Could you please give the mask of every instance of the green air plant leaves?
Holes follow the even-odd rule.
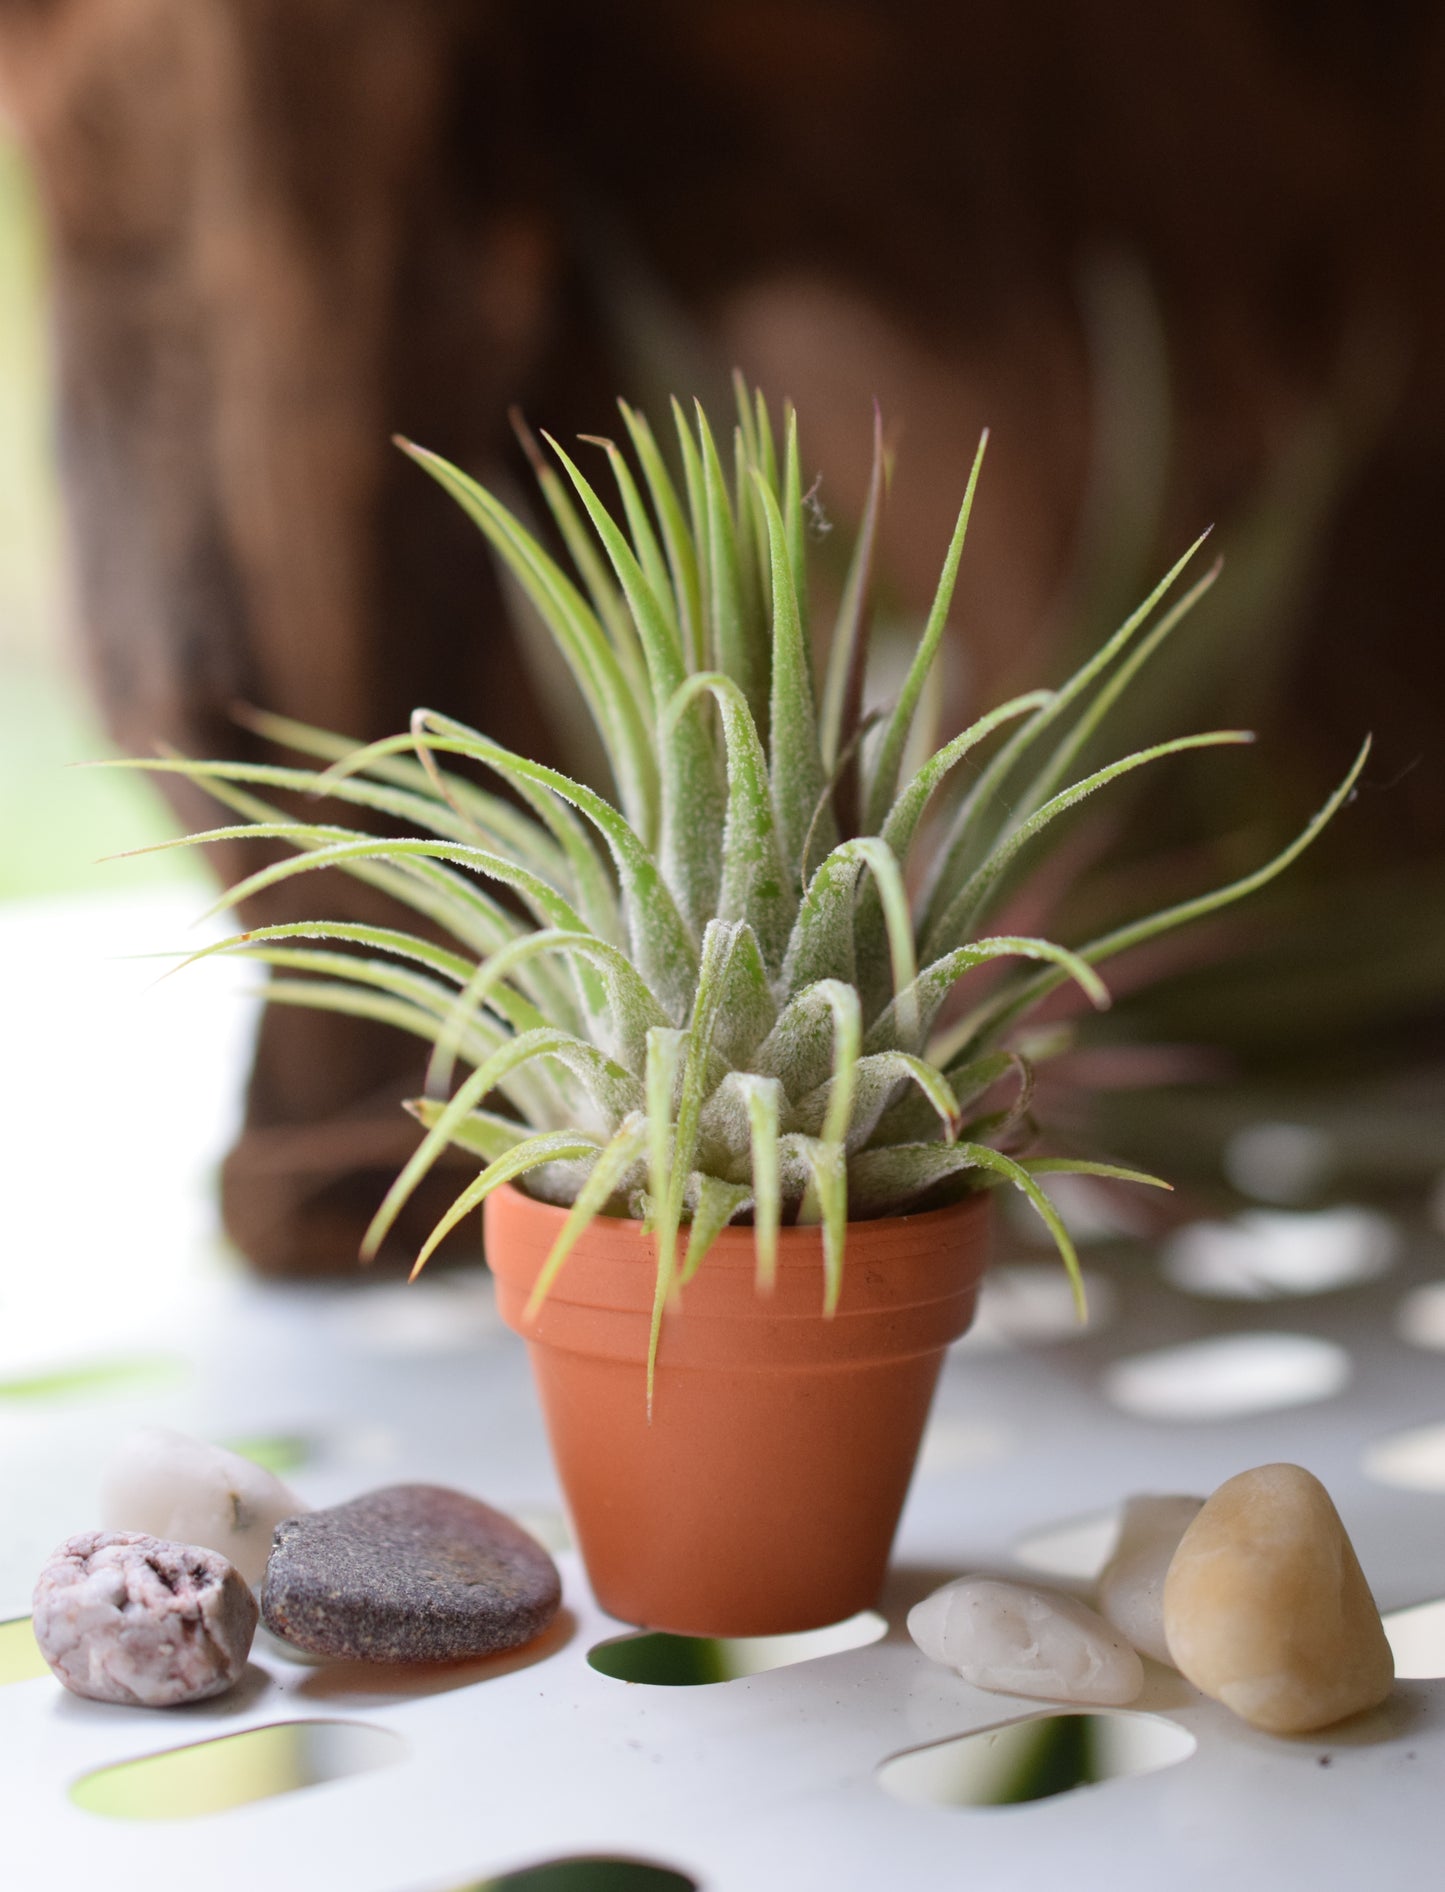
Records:
[[[599,1041],[630,1069],[639,1067],[648,1030],[667,1022],[663,1011],[625,954],[611,943],[584,932],[547,929],[512,940],[469,972],[451,1005],[446,1031],[438,1037],[426,1080],[429,1094],[445,1088],[452,1074],[461,1037],[483,1005],[490,1005],[508,1015],[518,1002],[507,982],[525,975],[526,963],[552,953],[593,963],[597,970],[602,1001],[596,1012]]]
[[[736,682],[719,672],[702,672],[689,679],[676,694],[667,710],[667,721],[683,713],[698,695],[709,692],[718,704],[725,742],[728,789],[727,811],[722,846],[722,877],[717,902],[718,918],[746,920],[756,933],[767,964],[776,971],[797,906],[797,890],[780,863],[767,760],[745,694]]]
[[[452,495],[484,533],[531,600],[572,671],[604,743],[624,814],[645,836],[654,830],[657,802],[656,764],[649,747],[641,709],[629,684],[629,666],[620,660],[598,619],[571,581],[511,514],[485,489],[437,455],[402,440],[400,445]]]
[[[870,584],[879,565],[888,462],[876,417],[868,499],[815,686],[803,448],[790,407],[777,433],[767,402],[738,381],[735,419],[719,436],[703,412],[674,403],[666,448],[643,415],[622,403],[623,442],[604,441],[611,507],[564,450],[517,425],[568,568],[492,494],[432,452],[404,448],[470,515],[557,645],[599,730],[612,794],[526,758],[451,715],[418,709],[409,730],[369,745],[254,710],[240,719],[295,762],[136,761],[207,790],[235,819],[177,846],[248,838],[283,851],[216,902],[229,909],[300,875],[337,869],[414,913],[416,927],[287,919],[178,957],[248,956],[267,969],[269,1000],[385,1021],[430,1045],[427,1093],[409,1104],[423,1135],[367,1232],[369,1254],[448,1146],[482,1167],[430,1234],[416,1266],[499,1185],[519,1180],[570,1211],[533,1295],[540,1301],[594,1214],[639,1216],[656,1253],[647,1397],[662,1329],[725,1227],[751,1218],[759,1292],[774,1284],[783,1228],[821,1226],[824,1312],[839,1305],[850,1221],[1001,1184],[1020,1190],[1047,1225],[1077,1288],[1078,1258],[1040,1178],[1070,1170],[1136,1184],[1156,1179],[1078,1158],[1031,1154],[1035,1008],[1066,980],[1102,1007],[1100,963],[1262,888],[1309,845],[1350,796],[1367,753],[1299,837],[1255,872],[1080,943],[980,929],[990,903],[1018,887],[1081,801],[1146,763],[1248,738],[1235,730],[1175,738],[1112,760],[1094,758],[1111,710],[1182,625],[1218,568],[1168,602],[1197,544],[1071,678],[984,710],[899,785],[919,706],[942,652],[984,455],[980,441],[931,609],[895,703],[869,702]],[[339,808],[388,824],[387,836],[316,817]],[[972,990],[972,1009],[946,1023],[945,1007]]]
[[[1037,710],[990,762],[953,816],[949,831],[930,860],[923,911],[923,927],[928,928],[939,905],[946,903],[970,869],[987,853],[990,822],[997,822],[999,809],[1010,810],[1012,798],[1004,796],[1016,768],[1041,737],[1081,700],[1119,658],[1199,550],[1207,531],[1186,551],[1143,602],[1096,652]]]
[[[1351,798],[1370,752],[1372,742],[1367,737],[1344,779],[1304,829],[1286,847],[1259,868],[1226,885],[1121,926],[1078,948],[1077,957],[1091,966],[1205,917],[1255,893],[1283,873],[1317,838]],[[1066,973],[1046,970],[1005,988],[950,1029],[945,1043],[935,1047],[937,1056],[948,1061],[971,1057],[1028,1014],[1061,983]]]
[[[669,895],[699,930],[715,901],[720,849],[721,797],[716,757],[709,746],[700,711],[678,717],[660,736],[661,810],[660,859],[666,874]],[[658,601],[644,566],[654,561],[635,550],[571,459],[556,444],[549,441],[576,489],[616,572],[639,633],[651,688],[655,729],[685,676],[678,618]],[[705,834],[711,845],[698,845]]]
[[[875,405],[873,456],[868,492],[833,630],[820,713],[820,742],[825,768],[833,769],[845,751],[861,716],[872,574],[886,486],[886,463],[881,412]]]
[[[918,703],[939,648],[948,617],[988,438],[986,430],[979,443],[926,628],[881,742],[870,785],[867,806],[867,827],[877,832],[895,792],[899,767]]]
[[[811,666],[788,551],[786,529],[775,495],[758,478],[757,487],[766,511],[774,605],[772,648],[772,681],[769,712],[771,781],[783,863],[796,885],[806,881],[809,869],[804,854],[807,838],[815,832],[814,816],[826,787],[813,700]],[[837,843],[836,824],[826,810],[817,837],[824,853]]]

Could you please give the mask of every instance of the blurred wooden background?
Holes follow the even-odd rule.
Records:
[[[51,230],[64,466],[90,672],[120,744],[235,755],[260,746],[230,719],[238,698],[368,739],[400,728],[416,703],[439,705],[542,755],[568,749],[547,669],[512,629],[480,539],[388,443],[401,430],[520,495],[525,475],[505,421],[510,402],[558,431],[607,430],[613,394],[715,393],[731,366],[798,402],[825,506],[842,521],[859,510],[875,394],[897,438],[898,468],[888,527],[889,608],[902,615],[925,604],[979,426],[994,438],[960,594],[956,706],[1059,671],[1065,649],[1096,638],[1208,521],[1230,559],[1203,633],[1153,706],[1194,727],[1218,715],[1257,720],[1271,747],[1235,820],[1276,838],[1322,799],[1368,727],[1377,733],[1368,789],[1320,852],[1278,942],[1264,1008],[1285,1064],[1354,1041],[1370,1068],[1436,1071],[1445,1059],[1444,567],[1437,544],[1445,497],[1445,18],[1438,4],[1225,0],[1163,8],[1140,0],[857,0],[518,5],[476,0],[0,0],[0,88],[36,165]],[[241,1247],[272,1271],[350,1267],[360,1227],[413,1137],[395,1101],[417,1083],[411,1046],[352,1021],[286,1012],[263,1025],[245,1134],[226,1168],[224,1212]],[[1216,813],[1185,799],[1150,809],[1159,842],[1184,845]],[[1250,1026],[1212,991],[1193,1014],[1249,1063]],[[288,918],[317,890],[291,881],[250,918]],[[1344,972],[1311,956],[1347,906]],[[1313,978],[1327,989],[1280,1039],[1279,1014]],[[337,883],[327,909],[360,913],[364,891]],[[213,817],[178,795],[188,823]]]

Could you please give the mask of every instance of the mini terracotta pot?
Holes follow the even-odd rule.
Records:
[[[504,1320],[527,1340],[554,1454],[584,1561],[600,1605],[623,1621],[682,1634],[728,1637],[792,1633],[833,1623],[871,1605],[878,1595],[945,1349],[969,1328],[987,1259],[988,1200],[980,1195],[939,1211],[850,1224],[840,1307],[824,1319],[821,1230],[812,1227],[781,1230],[777,1284],[768,1297],[756,1292],[753,1230],[726,1229],[663,1322],[650,1424],[644,1380],[655,1275],[653,1240],[633,1221],[600,1217],[580,1241],[533,1320],[524,1307],[566,1213],[505,1186],[486,1202],[486,1247]]]

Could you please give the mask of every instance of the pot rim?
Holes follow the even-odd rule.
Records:
[[[670,1303],[663,1320],[659,1364],[729,1345],[723,1330],[751,1329],[770,1358],[812,1351],[865,1353],[877,1343],[886,1352],[940,1349],[967,1329],[989,1256],[989,1196],[980,1192],[942,1210],[852,1223],[838,1301],[831,1313],[826,1306],[823,1230],[815,1225],[792,1230],[770,1287],[758,1290],[753,1228],[731,1229]],[[655,1316],[656,1245],[637,1219],[613,1217],[591,1223],[537,1308],[529,1301],[567,1211],[512,1190],[498,1190],[487,1200],[487,1239],[502,1319],[530,1340],[645,1358]],[[813,1328],[828,1330],[831,1340],[808,1336]]]
[[[846,1225],[849,1245],[864,1230],[905,1231],[910,1240],[985,1212],[995,1192],[985,1188],[968,1192],[958,1200],[933,1210],[850,1219]],[[603,1245],[609,1262],[655,1266],[655,1246],[639,1218],[597,1215],[578,1240]],[[755,1269],[754,1225],[725,1226],[714,1239],[703,1262],[702,1274],[717,1267]],[[822,1224],[782,1226],[778,1231],[777,1266],[815,1266],[822,1248]],[[540,1219],[551,1219],[557,1232],[570,1212],[570,1205],[556,1205],[534,1197],[511,1182],[500,1185],[488,1199],[488,1205],[500,1198],[513,1199]],[[688,1224],[679,1226],[679,1260],[685,1250]]]

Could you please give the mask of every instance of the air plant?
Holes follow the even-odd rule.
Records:
[[[1225,907],[1275,878],[1310,844],[1352,791],[1366,753],[1295,841],[1248,875],[1073,945],[986,929],[989,914],[1038,862],[1068,811],[1137,768],[1251,738],[1230,728],[1170,738],[1076,778],[1072,769],[1113,705],[1215,577],[1211,570],[1170,603],[1198,543],[1068,681],[1002,702],[909,769],[916,713],[944,638],[986,442],[980,440],[934,599],[896,700],[867,709],[870,583],[887,473],[880,428],[866,507],[815,676],[808,521],[795,414],[786,410],[779,442],[765,399],[740,388],[729,475],[708,416],[674,407],[678,478],[644,416],[620,407],[628,444],[597,440],[617,492],[613,509],[558,443],[526,441],[571,572],[491,492],[432,452],[399,443],[467,511],[557,644],[602,740],[613,798],[441,712],[418,708],[407,732],[367,746],[271,715],[253,717],[258,731],[316,767],[162,760],[134,765],[177,772],[206,787],[242,820],[187,839],[269,838],[296,851],[229,888],[216,907],[233,907],[288,876],[339,867],[420,916],[420,930],[318,921],[260,927],[205,949],[267,963],[269,1002],[327,1008],[392,1023],[431,1045],[419,1144],[376,1212],[362,1251],[374,1255],[403,1205],[449,1144],[481,1165],[421,1248],[415,1267],[503,1182],[571,1207],[535,1293],[544,1296],[588,1222],[599,1214],[641,1217],[656,1239],[653,1351],[664,1309],[728,1223],[752,1221],[760,1292],[772,1282],[781,1225],[822,1223],[824,1313],[838,1304],[850,1221],[905,1212],[955,1193],[1012,1184],[1044,1218],[1081,1298],[1078,1259],[1040,1178],[1065,1170],[1167,1186],[1115,1165],[1022,1152],[1033,1078],[1022,1027],[1042,1000],[1070,980],[1099,1008],[1109,1002],[1098,968],[1115,955]],[[258,790],[326,797],[406,828],[403,839],[286,815]]]

